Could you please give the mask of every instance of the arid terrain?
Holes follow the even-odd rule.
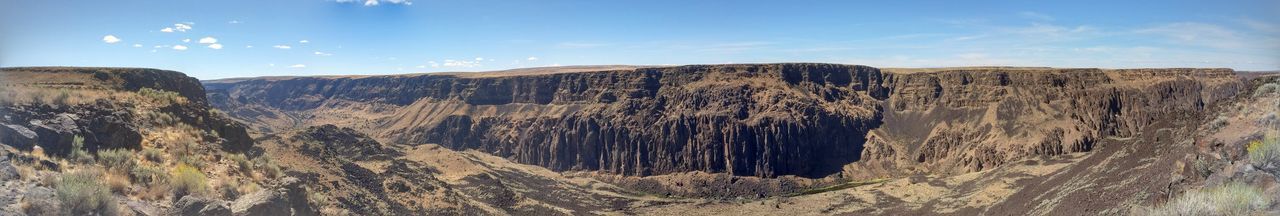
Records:
[[[363,76],[265,77],[200,81],[173,71],[127,68],[0,68],[0,179],[0,215],[318,215],[1203,215],[1280,215],[1280,118],[1280,77],[1274,73],[1241,73],[1227,68],[1120,69],[1015,67],[894,68],[812,63],[665,66],[568,66],[500,71]]]

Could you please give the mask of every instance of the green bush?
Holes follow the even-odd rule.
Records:
[[[1280,139],[1273,137],[1262,140],[1252,141],[1246,148],[1248,155],[1251,164],[1261,169],[1271,171],[1276,170],[1280,170]]]
[[[75,162],[80,163],[93,163],[93,158],[91,154],[87,152],[84,148],[84,138],[78,134],[73,137],[72,147],[71,151],[69,155],[69,159]]]
[[[207,176],[197,168],[181,163],[173,169],[170,178],[170,185],[174,191],[174,197],[180,197],[191,194],[203,194],[208,191]]]
[[[1267,83],[1257,88],[1253,94],[1253,97],[1256,98],[1279,92],[1280,92],[1280,84],[1272,83]]]
[[[1261,213],[1266,209],[1270,202],[1269,197],[1264,194],[1261,189],[1240,183],[1232,182],[1218,187],[1192,191],[1187,192],[1160,207],[1151,210],[1150,215],[1249,215]]]
[[[129,170],[131,179],[135,182],[141,183],[147,186],[153,186],[159,183],[167,181],[164,169],[156,166],[146,165],[138,165]]]
[[[176,92],[162,90],[158,90],[144,87],[137,92],[144,97],[150,98],[156,101],[164,103],[172,103],[182,101],[180,100],[185,99]]]
[[[92,171],[80,171],[73,173],[63,175],[61,180],[57,185],[56,191],[58,196],[58,200],[62,203],[62,207],[73,215],[90,215],[94,214],[107,215],[115,215],[119,212],[109,189],[101,180],[103,176],[100,172]]]
[[[131,150],[121,148],[119,149],[115,149],[98,151],[98,162],[109,169],[121,171],[128,171],[132,169],[136,162],[133,160],[134,154]]]

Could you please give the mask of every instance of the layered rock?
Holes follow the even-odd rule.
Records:
[[[1196,112],[1207,104],[1235,94],[1240,84],[1230,69],[1146,69],[1124,70],[1033,68],[967,68],[922,70],[880,69],[862,66],[826,64],[764,64],[756,65],[700,65],[542,74],[475,74],[277,78],[205,83],[216,105],[252,122],[270,113],[291,122],[310,122],[346,110],[361,112],[367,123],[345,125],[372,134],[375,138],[397,144],[437,143],[452,149],[474,149],[556,170],[592,170],[640,176],[697,171],[768,177],[784,175],[819,177],[841,172],[853,175],[894,175],[912,172],[943,173],[983,170],[1022,158],[1091,151],[1102,138],[1134,136],[1158,118],[1202,118]],[[261,127],[289,127],[298,125],[268,124]]]

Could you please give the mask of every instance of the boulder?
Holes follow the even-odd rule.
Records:
[[[30,149],[35,142],[36,142],[37,136],[36,132],[20,125],[6,124],[0,124],[0,143],[2,143],[16,148],[25,149]]]
[[[262,215],[319,215],[318,211],[307,201],[307,191],[304,186],[302,181],[294,177],[287,177],[280,180],[275,187],[243,196],[235,201],[232,205],[231,208],[234,215],[247,215],[251,216]]]
[[[167,215],[193,215],[216,216],[228,216],[232,215],[232,212],[226,201],[203,198],[189,195],[183,197],[174,203],[173,207]]]

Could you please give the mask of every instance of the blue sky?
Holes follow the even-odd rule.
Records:
[[[192,0],[138,1],[0,0],[0,66],[102,66],[147,67],[177,70],[202,79],[278,75],[381,74],[452,71],[478,71],[560,65],[638,64],[645,65],[792,62],[818,62],[859,64],[882,67],[927,67],[992,65],[1125,68],[1142,67],[1227,67],[1242,70],[1278,70],[1280,61],[1280,1],[1060,1],[894,1],[887,3],[857,1],[718,1],[676,0],[622,1],[451,1],[403,0],[354,0],[196,1]]]

